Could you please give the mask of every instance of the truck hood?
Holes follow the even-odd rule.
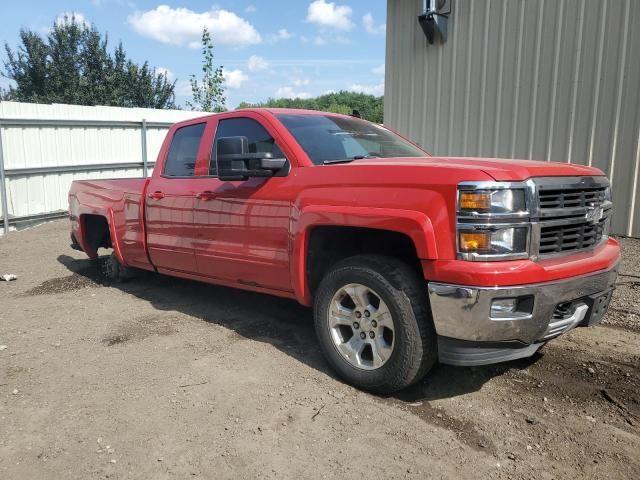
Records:
[[[408,158],[387,158],[359,160],[353,164],[363,165],[367,164],[374,165],[413,166],[418,167],[422,166],[465,169],[482,171],[497,181],[521,181],[532,177],[553,176],[603,176],[603,172],[597,168],[574,164],[540,161],[471,157],[412,157]]]

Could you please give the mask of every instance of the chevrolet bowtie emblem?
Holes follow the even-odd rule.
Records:
[[[585,215],[585,219],[587,223],[592,224],[597,224],[603,217],[603,208],[599,206],[589,206]]]

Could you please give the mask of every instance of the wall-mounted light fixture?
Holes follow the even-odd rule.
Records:
[[[451,0],[423,0],[423,7],[422,12],[418,17],[418,21],[429,43],[433,44],[437,35],[443,43],[447,41],[447,31],[448,17],[451,12]]]

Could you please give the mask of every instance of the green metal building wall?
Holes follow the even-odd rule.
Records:
[[[422,5],[422,0],[388,0],[385,88],[385,123],[438,155],[489,156],[567,162],[592,165],[605,171],[612,179],[615,207],[612,229],[617,234],[640,236],[640,0],[452,0],[448,42],[429,45],[417,21]]]

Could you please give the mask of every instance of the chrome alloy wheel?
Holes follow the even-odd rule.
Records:
[[[392,316],[386,304],[376,292],[366,286],[354,283],[346,285],[339,289],[332,298],[327,316],[327,322],[334,345],[339,353],[354,367],[365,370],[373,370],[381,367],[390,359],[394,346],[394,326]]]

